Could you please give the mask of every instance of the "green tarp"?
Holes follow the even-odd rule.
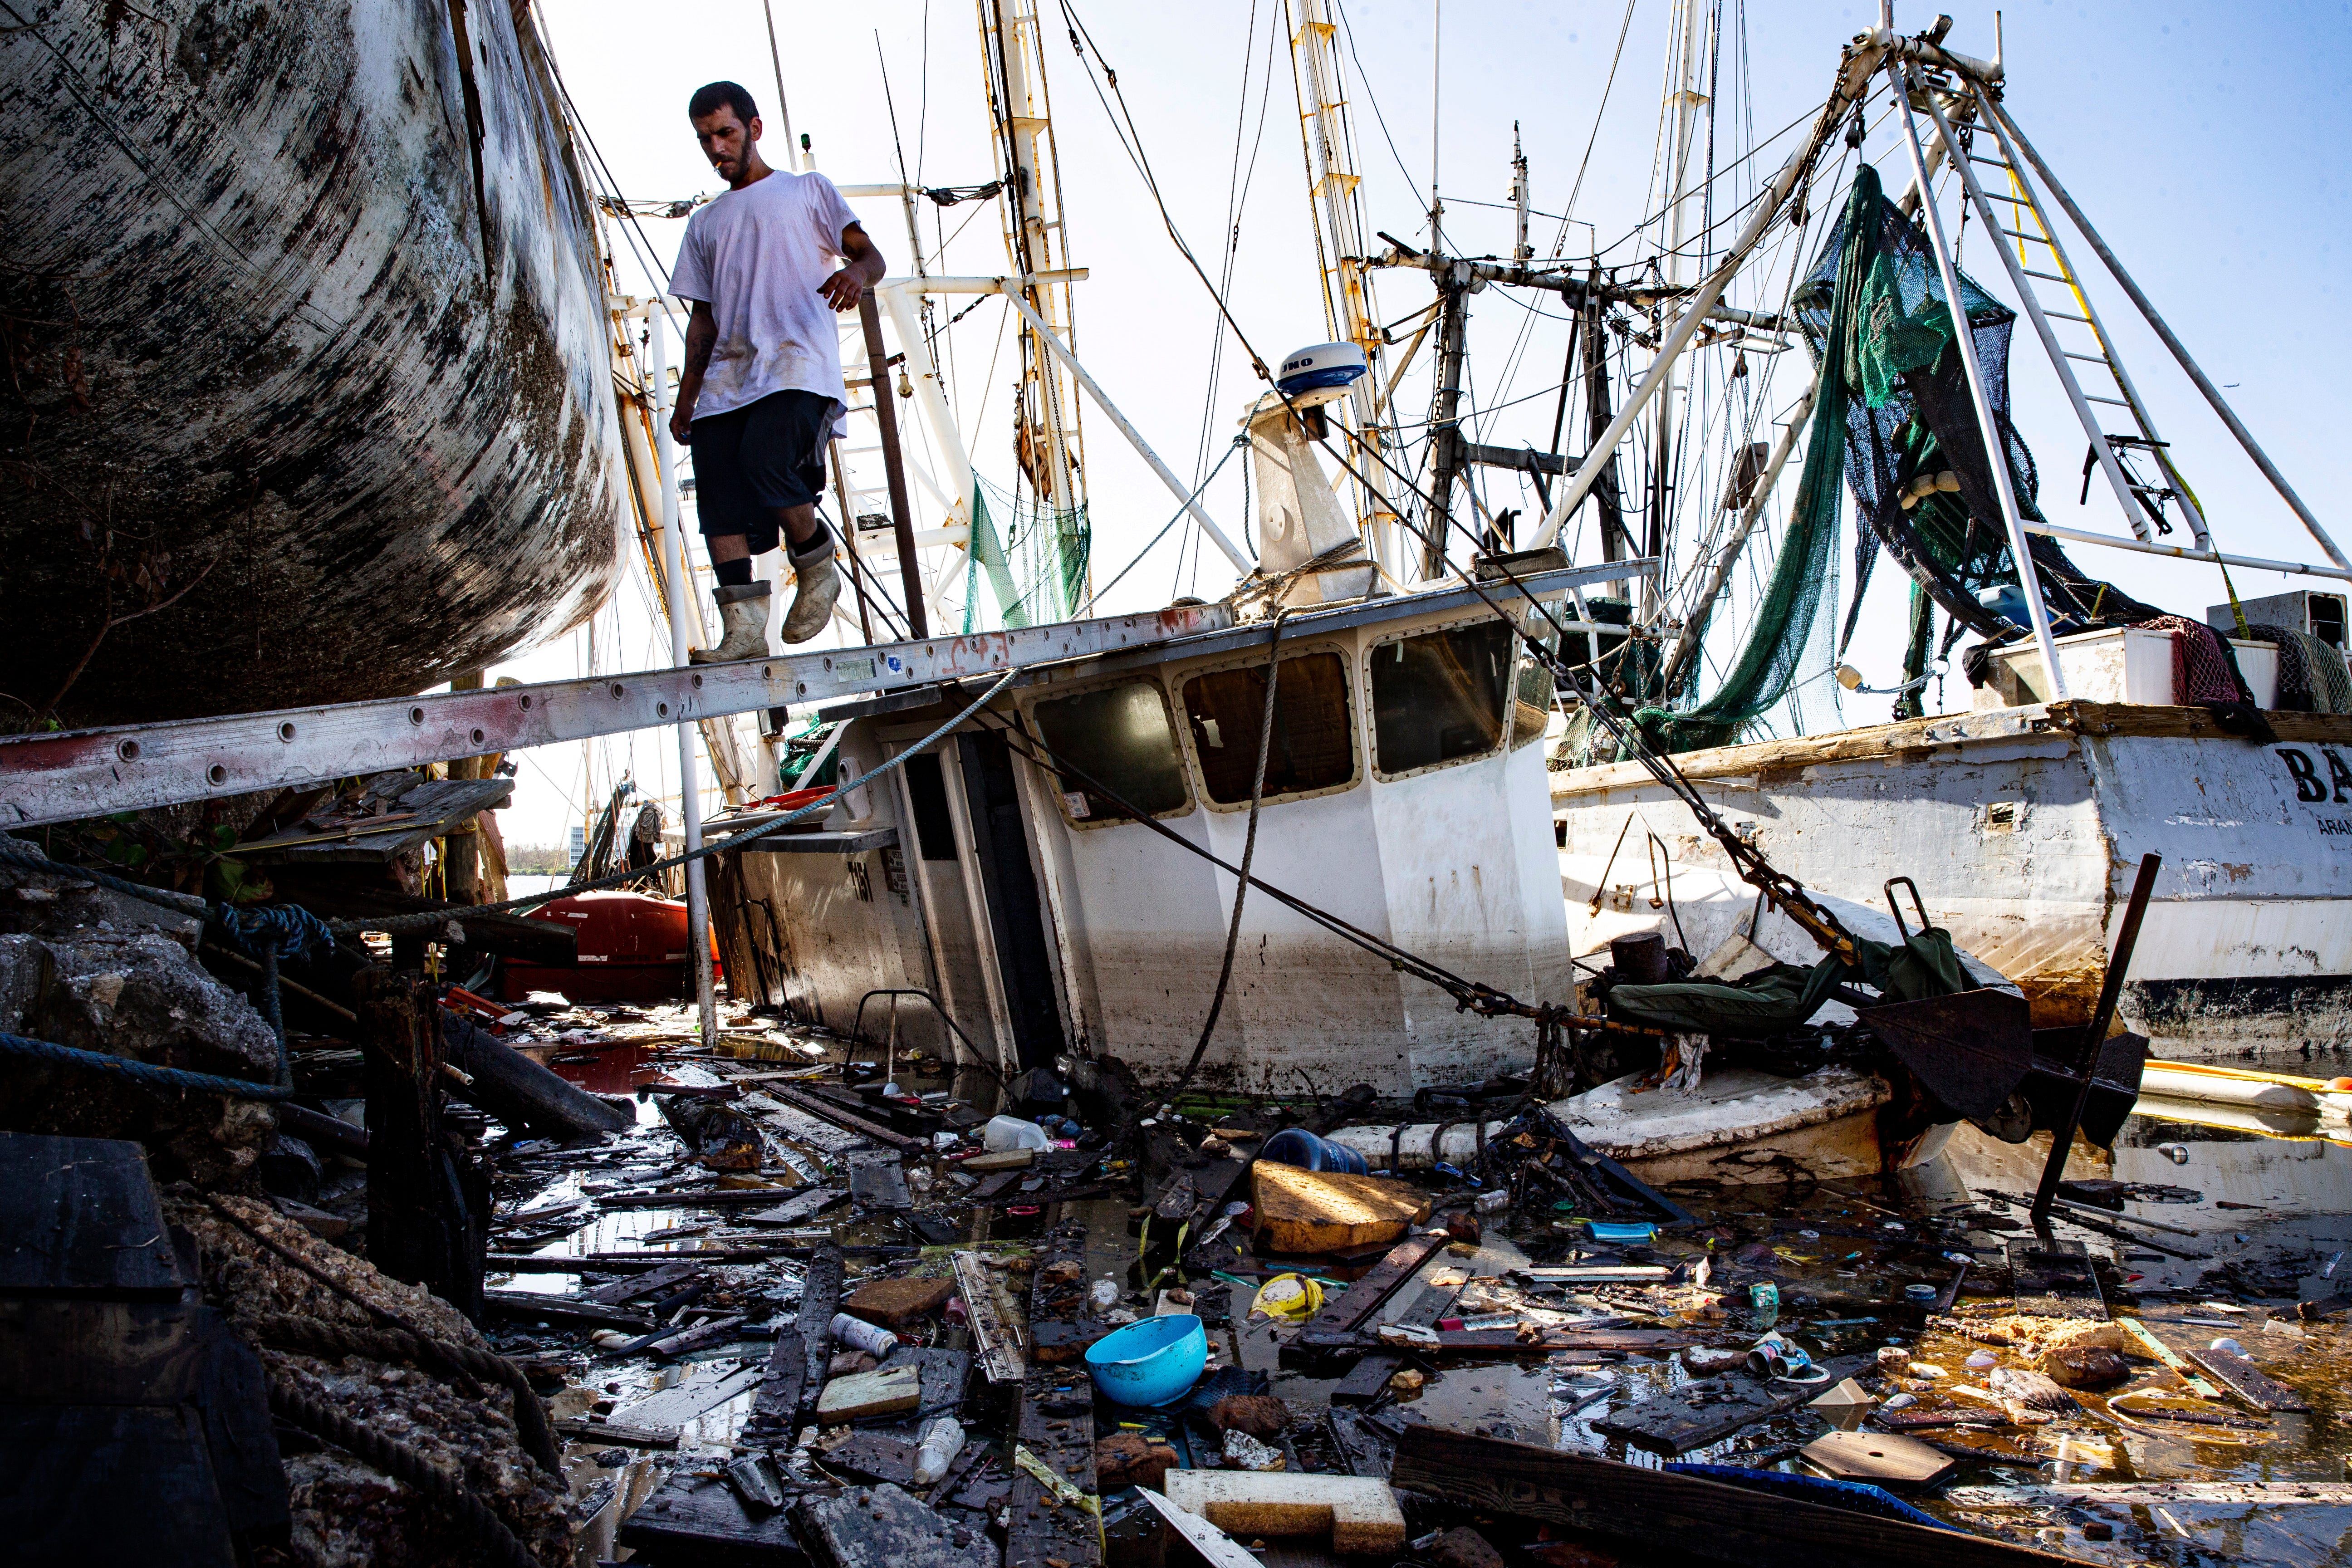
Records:
[[[1768,1039],[1809,1021],[1841,983],[1867,984],[1890,1000],[1913,1002],[1972,988],[1947,931],[1931,926],[1898,946],[1856,938],[1856,961],[1849,964],[1832,954],[1811,967],[1777,963],[1732,983],[1696,980],[1654,984],[1617,984],[1607,993],[1608,1016],[1618,1021],[1730,1038]]]

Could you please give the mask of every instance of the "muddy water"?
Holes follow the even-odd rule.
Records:
[[[2230,1336],[2265,1372],[2311,1405],[2309,1414],[2262,1414],[2226,1397],[2200,1401],[2181,1376],[2152,1359],[2134,1359],[2131,1377],[2110,1389],[2075,1391],[2080,1409],[2044,1424],[1919,1431],[1959,1462],[1949,1489],[1914,1500],[1953,1522],[2000,1531],[2088,1561],[2352,1564],[2352,1505],[2264,1507],[2179,1495],[2179,1484],[2309,1482],[2352,1504],[2352,1333],[2335,1322],[2296,1322],[2297,1298],[2352,1289],[2352,1144],[2315,1127],[2275,1129],[2180,1119],[2177,1106],[2129,1121],[2112,1155],[2078,1146],[2068,1173],[2178,1189],[2124,1205],[2138,1232],[2184,1258],[2061,1223],[2057,1230],[2115,1266],[2110,1307],[2179,1352]],[[1920,1410],[2005,1417],[1987,1382],[1997,1367],[2028,1368],[2024,1352],[1926,1325],[1927,1313],[1901,1300],[1903,1284],[1949,1282],[1958,1257],[1975,1259],[1958,1298],[1961,1322],[1985,1324],[2008,1312],[2005,1244],[2023,1230],[2022,1206],[1984,1201],[1991,1191],[2032,1192],[2048,1142],[2011,1148],[1965,1129],[1943,1159],[1888,1181],[1682,1194],[1703,1223],[1659,1240],[1658,1261],[1695,1263],[1707,1256],[1738,1285],[1719,1342],[1747,1343],[1759,1331],[1742,1307],[1748,1279],[1772,1278],[1785,1302],[1778,1326],[1819,1359],[1871,1358],[1881,1346],[1901,1345],[1908,1363],[1898,1383],[1865,1378],[1881,1398],[1907,1391]],[[1594,1430],[1596,1418],[1696,1383],[1678,1360],[1635,1356],[1601,1367],[1542,1362],[1438,1368],[1417,1394],[1388,1407],[1398,1417],[1656,1466],[1669,1459]],[[1792,1451],[1831,1427],[1822,1416],[1801,1408],[1673,1458],[1802,1470]],[[1287,1397],[1312,1401],[1330,1386],[1279,1371],[1264,1326],[1239,1331],[1244,1363],[1265,1366]],[[1422,1277],[1502,1275],[1520,1247],[1491,1236],[1475,1259],[1442,1252]],[[1638,1323],[1671,1322],[1642,1291],[1602,1288],[1591,1304],[1633,1313]],[[2147,1405],[2223,1416],[2231,1426],[2198,1427],[2144,1415]],[[1550,1226],[1511,1226],[1527,1250],[1558,1256]],[[2140,1489],[2116,1500],[2062,1489],[2089,1485]],[[2112,1540],[2088,1540],[2084,1525],[2107,1525]]]

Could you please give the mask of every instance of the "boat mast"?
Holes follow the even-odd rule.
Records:
[[[1354,167],[1354,142],[1327,0],[1299,0],[1290,44],[1309,186],[1310,203],[1328,332],[1362,349],[1369,372],[1353,384],[1344,403],[1352,416],[1355,440],[1368,454],[1359,470],[1359,521],[1376,561],[1390,574],[1398,574],[1396,480],[1382,456],[1396,445],[1383,423],[1380,392],[1388,384],[1386,338],[1380,327],[1366,254],[1367,226],[1360,195],[1360,176]]]
[[[1024,300],[1044,329],[1024,318],[1021,329],[1022,389],[1016,410],[1024,468],[1069,531],[1086,502],[1076,405],[1045,335],[1076,348],[1072,279],[1048,280],[1047,275],[1066,265],[1068,245],[1034,0],[977,0],[992,134],[1003,150],[1008,178],[1003,193],[1006,245]],[[1084,591],[1091,592],[1091,566]]]
[[[1711,40],[1711,11],[1703,0],[1678,0],[1669,49],[1673,87],[1666,99],[1668,200],[1659,248],[1664,282],[1672,289],[1683,289],[1696,271],[1684,251],[1687,243],[1705,240],[1691,217],[1707,182],[1692,183],[1691,165],[1701,113],[1712,120],[1714,100],[1703,89]],[[1663,560],[1675,469],[1673,438],[1678,393],[1672,355],[1656,402],[1653,449],[1653,475],[1644,553]],[[1656,617],[1659,577],[1643,578],[1639,620],[1645,625]]]

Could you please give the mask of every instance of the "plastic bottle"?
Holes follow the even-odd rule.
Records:
[[[1045,1129],[1031,1121],[1013,1117],[1000,1115],[993,1118],[985,1125],[982,1142],[987,1151],[996,1152],[1022,1149],[1043,1150],[1048,1147],[1049,1140]]]
[[[919,1486],[933,1486],[942,1479],[965,1445],[966,1436],[960,1423],[952,1417],[942,1415],[926,1424],[920,1431],[919,1453],[913,1473],[913,1481]]]
[[[835,1340],[855,1350],[865,1352],[880,1360],[887,1357],[900,1342],[895,1334],[845,1313],[836,1313],[830,1323],[830,1333]]]

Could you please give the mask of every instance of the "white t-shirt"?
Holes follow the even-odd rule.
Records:
[[[841,266],[842,232],[858,220],[833,184],[821,174],[776,170],[747,186],[723,194],[692,214],[671,275],[673,294],[710,305],[719,336],[694,411],[696,418],[725,413],[783,390],[803,390],[846,404],[835,312],[818,289]]]

